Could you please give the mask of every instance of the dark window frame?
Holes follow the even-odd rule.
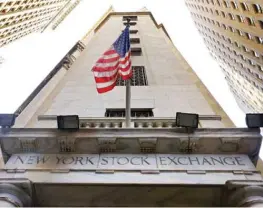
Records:
[[[263,13],[263,8],[258,4],[252,4],[252,6],[254,10],[254,12],[258,14],[259,13]]]
[[[153,110],[152,108],[131,108],[131,117],[134,118],[150,117],[154,117]],[[105,114],[104,116],[109,118],[110,117],[117,117],[121,118],[125,117],[125,108],[108,108],[107,110],[106,108]]]
[[[130,43],[133,44],[139,44],[140,43],[140,39],[138,38],[130,38]]]
[[[127,21],[128,17],[131,21],[138,21],[138,16],[123,16],[123,21]]]
[[[131,55],[134,56],[141,56],[142,54],[142,49],[139,47],[133,47],[135,48],[131,48]]]
[[[262,20],[258,20],[259,25],[262,30],[263,28],[263,21]]]
[[[138,23],[136,22],[130,22],[129,24],[130,26],[134,26]],[[122,23],[126,26],[127,24],[127,22]]]
[[[138,32],[138,30],[129,30],[130,34],[137,34]]]
[[[144,66],[132,66],[132,74],[131,83],[130,81],[131,86],[148,86],[147,74],[145,69]],[[116,86],[126,86],[126,81],[123,80],[119,77],[117,81]]]

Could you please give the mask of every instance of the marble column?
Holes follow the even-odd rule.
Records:
[[[17,206],[11,203],[12,202],[7,201],[0,200],[0,207],[15,207]]]
[[[30,196],[23,190],[17,186],[13,185],[14,184],[3,183],[1,184],[0,185],[0,207],[20,207],[29,206],[33,205],[31,203],[32,201]]]
[[[259,186],[244,186],[246,187],[239,188],[231,194],[229,198],[228,199],[228,204],[229,206],[244,207],[263,207],[263,187]]]

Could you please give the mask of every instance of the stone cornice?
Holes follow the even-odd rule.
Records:
[[[243,154],[248,155],[253,163],[256,164],[258,157],[261,144],[261,137],[259,129],[237,128],[203,128],[197,129],[192,133],[187,133],[185,129],[181,128],[145,128],[84,128],[74,132],[61,131],[57,129],[33,128],[21,128],[1,129],[0,136],[1,148],[5,158],[13,154],[24,153],[44,153],[48,154],[61,153],[86,153],[84,154],[109,152],[134,154],[141,153],[180,154],[184,153],[203,154]]]
[[[57,129],[53,128],[12,128],[10,129],[1,129],[0,138],[27,138],[31,137],[38,138],[56,138],[62,136],[66,136],[78,138],[92,138],[96,137],[111,138],[113,137],[118,138],[140,138],[144,137],[147,138],[151,137],[172,138],[188,138],[188,135],[183,128],[145,128],[102,128],[90,129],[84,128],[74,132],[61,131]],[[246,138],[257,139],[261,140],[261,135],[259,129],[240,128],[200,128],[189,134],[190,137],[197,138],[227,138],[225,137],[234,138]]]
[[[94,30],[95,33],[99,30],[110,17],[110,16],[127,15],[149,15],[158,29],[161,28],[162,28],[164,32],[167,36],[170,40],[171,39],[168,33],[163,24],[158,24],[153,16],[151,12],[147,11],[140,11],[136,12],[112,12],[107,15],[97,26]]]

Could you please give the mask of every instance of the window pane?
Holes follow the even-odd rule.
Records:
[[[147,78],[144,66],[133,66],[132,69],[132,75],[131,82],[131,86],[146,86],[148,85]],[[117,81],[116,87],[117,86],[126,86],[126,82],[119,77]]]
[[[131,117],[153,117],[153,114],[152,109],[131,109]],[[106,117],[125,117],[125,109],[106,109],[105,116]]]

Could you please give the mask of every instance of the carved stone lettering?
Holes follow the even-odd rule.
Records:
[[[187,158],[188,157],[178,157],[178,164],[183,165],[188,165],[187,160],[186,162]]]
[[[92,161],[93,157],[86,157],[86,164],[88,164],[95,165],[94,161],[93,160]]]
[[[247,170],[252,171],[256,170],[254,165],[246,155],[212,155],[182,154],[181,155],[175,154],[99,154],[26,154],[18,154],[11,156],[6,165],[5,169],[49,169],[53,170],[56,169],[89,170],[101,170],[99,169],[108,170],[171,170],[222,170],[230,171],[237,170]]]
[[[107,156],[101,155],[99,165],[98,167],[100,167],[104,169],[110,169],[114,168],[119,169],[144,169],[148,167],[153,167],[151,168],[156,169],[156,157],[157,156],[153,155],[149,157],[144,155],[135,155],[137,156],[131,155],[119,155],[116,154],[112,155],[105,155]]]
[[[44,164],[48,161],[50,157],[48,156],[37,156],[37,164]]]
[[[27,164],[33,164],[35,159],[35,156],[31,156],[31,155],[28,157]]]
[[[237,163],[237,165],[244,166],[246,165],[241,157],[234,157]]]

